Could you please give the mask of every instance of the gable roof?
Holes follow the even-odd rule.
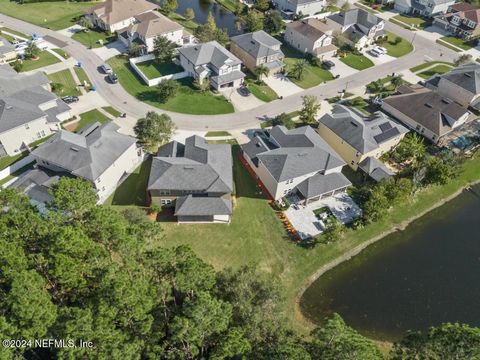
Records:
[[[214,197],[196,196],[190,194],[190,195],[177,198],[175,206],[175,216],[201,216],[224,215],[232,215],[232,203],[230,199],[225,199],[221,197]]]
[[[384,179],[386,179],[394,175],[394,173],[384,165],[381,161],[374,157],[366,157],[363,161],[359,163],[359,168],[362,170],[373,179],[378,182]]]
[[[37,158],[48,162],[59,167],[76,176],[92,181],[94,181],[106,170],[127,150],[136,143],[136,139],[130,136],[118,133],[119,126],[112,122],[109,122],[102,125],[98,122],[83,129],[78,133],[73,133],[68,131],[62,130],[37,148],[31,153]]]
[[[254,58],[269,56],[274,54],[283,53],[278,49],[274,49],[274,47],[279,47],[282,43],[264,31],[260,30],[255,32],[247,33],[232,37],[230,40],[249,54]]]
[[[326,24],[322,22],[315,18],[308,18],[300,20],[291,22],[286,25],[287,29],[290,29],[304,36],[312,41],[316,41],[328,32],[332,32],[332,28],[331,28]]]
[[[363,154],[367,153],[376,149],[383,143],[399,135],[409,131],[405,127],[395,122],[391,118],[380,112],[376,112],[370,117],[365,117],[354,109],[342,105],[336,104],[333,108],[331,113],[326,114],[319,119],[319,122],[328,128],[339,137],[358,151]]]
[[[300,193],[307,199],[317,196],[321,195],[350,186],[351,182],[340,172],[335,172],[327,175],[317,174],[313,176],[308,178],[296,186]]]
[[[177,23],[169,19],[165,16],[155,11],[152,11],[135,16],[138,23],[132,25],[128,27],[128,31],[133,33],[137,33],[146,39],[167,33],[176,31],[183,30],[183,27]]]
[[[219,68],[228,62],[233,65],[241,64],[241,61],[234,55],[227,50],[216,41],[212,41],[206,43],[189,46],[178,49],[179,53],[195,66],[199,66],[208,64],[212,64],[217,68]]]
[[[174,141],[162,147],[153,159],[148,185],[148,190],[183,190],[190,191],[227,193],[233,191],[233,182],[231,150],[229,144],[207,144],[204,139],[198,136],[192,136],[187,138],[184,145]]]
[[[121,21],[126,20],[142,13],[153,10],[159,7],[159,6],[148,1],[144,0],[106,0],[106,1],[93,7],[88,10],[89,13],[95,13],[104,22],[109,25],[112,25]]]
[[[383,21],[382,19],[367,11],[359,8],[355,8],[349,10],[345,12],[341,12],[328,16],[328,20],[329,19],[339,24],[343,27],[351,26],[356,24],[361,25],[368,29],[369,29]]]
[[[387,104],[416,122],[431,131],[439,137],[451,131],[453,126],[454,122],[458,120],[468,112],[468,110],[450,99],[443,97],[438,93],[426,88],[419,86],[409,86],[403,85],[398,90],[399,94],[388,97],[383,100],[385,104]]]
[[[435,87],[438,86],[446,86],[440,81],[445,80],[454,84],[464,89],[473,94],[480,94],[480,64],[473,63],[469,63],[451,70],[444,74],[435,76],[428,80],[427,79],[427,83]]]

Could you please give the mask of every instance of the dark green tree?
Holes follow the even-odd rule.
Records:
[[[153,53],[157,62],[162,63],[170,63],[174,57],[174,53],[176,46],[175,44],[164,36],[159,35],[154,38],[154,42]]]
[[[155,152],[159,146],[169,142],[175,128],[173,122],[167,114],[160,114],[153,112],[148,112],[145,117],[138,120],[134,128],[134,131],[139,141],[147,151]]]
[[[176,80],[172,79],[165,79],[167,80],[162,80],[157,86],[157,90],[158,98],[159,102],[164,103],[165,103],[170,99],[174,97],[180,86],[178,82]]]
[[[271,10],[266,13],[263,20],[264,24],[264,30],[268,33],[272,35],[274,35],[278,34],[283,30],[285,26],[281,15],[279,11],[277,10]]]

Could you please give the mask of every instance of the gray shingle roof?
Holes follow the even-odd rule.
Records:
[[[373,179],[378,182],[384,179],[386,179],[394,175],[394,173],[384,165],[381,161],[376,158],[372,157],[366,157],[363,161],[359,163],[359,168],[362,170]]]
[[[200,216],[223,215],[232,215],[232,204],[230,199],[225,199],[221,197],[210,197],[189,195],[187,196],[178,197],[176,201],[175,212],[174,216]]]
[[[225,64],[228,61],[230,65],[234,65],[241,64],[241,62],[238,58],[223,47],[219,43],[215,41],[211,41],[211,42],[184,47],[178,49],[178,52],[191,62],[195,66],[199,66],[207,64],[211,64],[217,68],[219,68]]]
[[[350,186],[351,182],[340,172],[325,175],[317,174],[305,180],[299,184],[296,187],[301,194],[307,199],[324,194]]]
[[[8,41],[2,37],[0,37],[0,55],[8,53],[15,51],[15,46],[13,45]]]
[[[352,147],[363,154],[374,150],[378,148],[380,144],[408,131],[405,127],[395,122],[391,118],[380,112],[376,112],[371,117],[366,118],[355,110],[339,104],[333,106],[332,112],[321,117],[318,121],[328,128]]]
[[[118,133],[119,126],[112,122],[104,124],[96,123],[84,129],[78,134],[73,133],[63,130],[48,140],[31,153],[39,160],[43,160],[59,167],[72,174],[89,180],[94,181],[106,170],[127,150],[136,143],[136,139],[130,136]]]
[[[157,156],[153,158],[151,170],[148,185],[148,190],[177,190],[227,193],[232,191],[233,187],[232,160],[231,151],[229,144],[207,144],[204,139],[198,136],[192,136],[187,138],[184,146],[178,143],[170,143],[161,148]],[[177,150],[183,147],[181,153]]]
[[[325,33],[330,32],[333,30],[331,27],[315,18],[307,18],[309,19],[304,19],[288,23],[286,26],[289,29],[293,30],[298,33],[303,35],[304,37],[308,38],[312,41],[315,41],[322,37]]]
[[[341,25],[347,27],[356,24],[361,25],[369,29],[383,21],[382,19],[367,11],[359,8],[355,8],[349,10],[345,12],[336,13],[332,15],[328,16],[329,19]]]
[[[480,94],[480,64],[470,63],[456,68],[442,75],[435,76],[427,81],[430,84],[435,87],[442,84],[439,83],[440,79],[444,79],[474,94]]]
[[[255,32],[247,33],[232,37],[230,40],[241,48],[249,54],[254,58],[257,58],[274,55],[275,54],[282,53],[280,49],[278,48],[282,43],[264,31],[260,30]]]

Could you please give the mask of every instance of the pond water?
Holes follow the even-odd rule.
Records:
[[[355,257],[326,273],[309,287],[305,292],[300,303],[303,314],[313,322],[321,323],[326,316],[334,312],[339,313],[349,325],[371,338],[385,340],[396,340],[408,330],[424,330],[431,326],[436,326],[444,322],[458,322],[467,323],[473,326],[480,326],[480,187],[476,186],[472,191],[464,191],[460,196],[411,223],[404,231],[395,232],[369,247]]]
[[[234,14],[215,2],[207,0],[177,0],[178,4],[178,8],[174,11],[179,14],[184,15],[187,8],[191,8],[194,10],[195,16],[194,20],[199,24],[203,24],[206,22],[209,12],[211,12],[215,19],[218,28],[226,30],[229,36],[237,35],[243,33],[243,28],[238,29],[236,24],[237,16]]]

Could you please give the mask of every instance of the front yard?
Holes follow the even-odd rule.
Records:
[[[265,102],[269,102],[277,99],[278,97],[277,93],[267,85],[264,83],[257,83],[255,80],[251,79],[246,79],[246,85],[249,91],[256,97],[261,100]]]
[[[422,72],[415,74],[423,79],[427,79],[437,74],[443,74],[448,72],[453,69],[451,68],[453,67],[446,65],[440,64]]]
[[[401,41],[395,44],[395,40],[398,36],[390,32],[387,32],[387,41],[380,43],[380,45],[386,48],[388,55],[392,56],[397,58],[405,55],[413,51],[413,45],[409,42],[403,38],[399,37]]]
[[[411,16],[401,15],[397,15],[393,17],[393,19],[401,22],[407,25],[408,26],[418,29],[423,29],[429,26],[432,24],[431,20],[428,20],[424,18]]]
[[[79,31],[75,33],[71,38],[81,43],[88,48],[98,48],[116,40],[115,34],[109,34],[99,29],[91,29],[88,31]]]
[[[473,47],[474,47],[477,40],[466,40],[452,36],[445,36],[439,39],[452,45],[464,50],[469,50]]]
[[[98,110],[94,109],[84,113],[79,114],[79,121],[71,124],[63,128],[69,131],[77,132],[89,125],[90,125],[96,122],[104,123],[110,121],[110,119]]]
[[[126,58],[121,56],[117,56],[108,60],[108,62],[119,78],[120,84],[124,87],[126,91],[140,100],[158,108],[170,111],[189,114],[204,115],[209,115],[231,113],[234,111],[233,105],[226,100],[224,96],[211,93],[213,92],[202,93],[193,87],[191,78],[179,80],[181,85],[175,96],[165,103],[159,103],[157,94],[156,87],[149,87],[143,84],[142,80],[132,71]]]
[[[39,53],[38,59],[33,59],[23,60],[23,65],[21,69],[21,72],[25,72],[37,69],[54,64],[60,62],[60,60],[52,54],[49,52],[45,50],[44,50]]]
[[[439,61],[428,61],[416,66],[409,69],[412,73],[416,73],[428,68],[433,67],[431,66],[442,64],[447,65],[451,67],[454,67],[454,64],[449,62]]]
[[[348,53],[346,56],[338,58],[342,61],[342,62],[354,69],[359,70],[363,70],[368,68],[374,66],[374,63],[369,59],[363,55],[357,55],[352,53]]]
[[[53,85],[53,89],[55,94],[59,96],[78,96],[82,93],[78,90],[77,85],[69,69],[66,69],[61,71],[48,75],[49,80],[54,84],[59,84],[60,87]]]
[[[183,71],[183,68],[173,63],[159,63],[153,59],[148,61],[135,64],[143,74],[149,79],[153,79],[167,75],[178,73]]]

